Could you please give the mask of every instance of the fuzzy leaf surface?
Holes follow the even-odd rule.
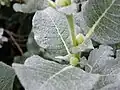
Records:
[[[88,1],[83,9],[83,15],[88,27],[92,28],[95,32],[93,39],[98,42],[108,44],[112,44],[120,42],[120,32],[119,34],[120,28],[120,23],[119,25],[120,21],[120,0],[88,0]]]
[[[2,62],[0,62],[0,90],[13,90],[13,84],[14,80],[16,73],[15,75],[14,69],[7,65]]]
[[[29,58],[28,58],[25,63],[24,65],[20,64],[13,64],[13,68],[14,68],[22,84],[25,88],[25,90],[91,90],[96,82],[99,80],[99,76],[97,73],[96,75],[94,74],[87,73],[79,68],[71,66],[62,65],[57,63],[46,60],[38,56],[33,56]],[[87,83],[87,87],[86,85]]]
[[[94,90],[99,90],[97,89],[104,90],[119,90],[119,87],[120,83],[119,85],[120,79],[119,80],[120,76],[120,57],[118,56],[115,58],[111,57],[114,55],[113,50],[113,48],[109,46],[107,46],[101,45],[98,49],[94,49],[93,52],[92,50],[88,58],[88,66],[87,64],[85,68],[87,72],[96,74],[100,74],[101,76],[99,80],[96,84],[94,88]],[[89,65],[89,69],[88,67]]]
[[[33,30],[32,30],[34,34],[34,38],[37,44],[41,47],[45,49],[46,49],[47,52],[54,56],[62,55],[66,55],[67,54],[64,43],[63,42],[64,41],[69,49],[71,45],[69,31],[69,26],[67,21],[66,16],[56,11],[56,10],[52,8],[48,8],[42,11],[37,11],[34,16],[33,19]],[[63,41],[62,40],[63,38]]]

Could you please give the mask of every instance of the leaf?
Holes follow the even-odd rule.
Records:
[[[41,10],[47,7],[48,5],[47,4],[47,0],[24,0],[25,2],[25,4],[20,4],[16,3],[13,5],[13,9],[17,12],[31,13],[37,11],[37,10]]]
[[[87,30],[89,30],[89,28],[86,23],[83,17],[83,12],[78,12],[80,13],[77,13],[74,15],[75,19],[76,26],[77,24],[80,28],[83,34],[87,33]],[[83,6],[82,5],[82,7],[83,7]]]
[[[27,44],[27,48],[28,52],[30,52],[34,54],[39,54],[40,50],[41,52],[42,50],[36,42],[34,38],[34,33],[32,31],[29,35]]]
[[[93,73],[95,73],[104,74],[104,70],[107,64],[108,65],[111,67],[111,64],[107,62],[109,62],[112,61],[110,62],[114,61],[114,58],[112,57],[114,54],[111,47],[110,46],[106,46],[102,45],[98,47],[100,48],[98,50],[97,48],[92,51],[91,52],[88,58],[88,64],[92,67],[87,68],[86,66],[86,71]]]
[[[25,52],[22,56],[16,56],[14,59],[14,63],[18,63],[23,64],[27,58],[35,54],[38,55],[39,55],[40,51],[43,51],[41,49],[37,44],[34,39],[34,34],[32,31],[29,35],[27,43],[27,50],[29,51]]]
[[[100,49],[95,49],[92,51],[91,52],[88,58],[88,64],[90,65],[86,66],[86,71],[93,73],[97,73],[98,75],[98,73],[103,75],[103,74],[107,75],[105,74],[115,74],[119,73],[120,69],[120,56],[119,58],[118,54],[116,58],[112,57],[114,54],[112,50],[113,50],[110,46],[106,46],[102,45],[98,48]]]
[[[13,64],[13,68],[14,68],[22,84],[26,89],[27,90],[67,90],[107,90],[111,89],[115,90],[119,90],[120,83],[120,57],[118,56],[114,59],[112,56],[114,55],[112,50],[114,50],[109,46],[102,45],[98,48],[100,49],[94,49],[90,54],[88,61],[84,58],[82,58],[82,60],[86,60],[79,63],[82,64],[84,68],[84,64],[85,66],[85,71],[84,71],[79,68],[71,66],[63,65],[50,61],[44,59],[38,56],[33,56],[27,59],[24,65],[20,64]],[[89,65],[91,69],[88,68]],[[87,87],[86,85],[87,82]],[[87,73],[88,72],[90,73]],[[77,84],[78,83],[80,84]]]
[[[96,85],[94,85],[94,89],[93,90],[109,90],[109,89],[107,89],[107,88],[116,88],[111,90],[119,90],[119,85],[120,85],[119,81],[120,82],[119,76],[120,77],[120,73],[117,74],[103,75],[103,76],[102,75],[98,82],[96,83]],[[105,89],[106,88],[106,89]]]
[[[9,66],[1,62],[0,63],[0,90],[13,90],[13,84],[15,76],[15,73],[13,69]]]
[[[14,58],[14,63],[18,63],[23,64],[25,60],[29,57],[33,55],[38,55],[46,59],[48,59],[56,62],[63,63],[63,60],[59,59],[55,59],[57,58],[51,56],[49,53],[44,50],[44,48],[40,47],[36,42],[34,38],[34,34],[32,31],[29,35],[27,45],[27,50],[29,50],[22,55],[23,56],[18,56]]]
[[[102,45],[98,48],[100,49],[95,49],[92,51],[91,52],[88,58],[88,63],[86,65],[85,70],[90,73],[99,74],[102,76],[100,77],[98,82],[94,85],[94,90],[110,90],[108,89],[106,88],[112,88],[112,89],[115,90],[119,90],[119,87],[120,83],[119,85],[120,79],[119,80],[120,74],[120,57],[116,57],[115,59],[112,57],[114,54],[112,50],[113,50],[110,46],[106,46]],[[113,89],[113,88],[117,88],[115,89]]]
[[[99,78],[99,75],[92,74],[84,72],[84,71],[76,67],[70,66],[61,65],[53,62],[47,61],[49,60],[44,60],[44,59],[38,56],[33,56],[29,58],[28,58],[25,63],[24,65],[20,64],[13,64],[13,68],[14,68],[22,84],[25,88],[25,90],[91,90],[96,82]]]
[[[65,15],[62,14],[56,11],[56,10],[52,8],[48,8],[42,11],[37,11],[34,16],[33,19],[33,30],[32,30],[34,33],[34,38],[37,44],[41,47],[45,49],[46,49],[47,52],[54,56],[61,56],[59,55],[63,56],[67,54],[65,46],[66,45],[69,49],[71,46],[69,31],[69,28],[67,20]]]
[[[18,56],[14,57],[14,63],[17,63],[24,64],[25,60],[29,57],[33,55],[33,53],[29,52],[25,52],[22,56]]]
[[[110,84],[106,86],[105,87],[100,89],[101,90],[119,90],[120,88],[120,86],[119,82],[120,84],[119,80],[118,82],[116,82],[112,84]]]
[[[88,1],[85,6],[83,10],[83,15],[86,22],[88,26],[89,27],[94,31],[95,31],[93,39],[98,42],[106,44],[112,44],[120,42],[120,32],[119,34],[120,28],[120,24],[119,26],[120,20],[120,10],[119,12],[120,8],[120,0],[88,0]]]

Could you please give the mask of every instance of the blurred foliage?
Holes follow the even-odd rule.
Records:
[[[0,4],[4,6],[4,5],[9,6],[10,6],[10,0],[0,0]]]
[[[4,30],[3,36],[7,37],[8,38],[8,42],[3,43],[2,48],[0,48],[0,61],[2,61],[7,64],[11,66],[12,62],[13,64],[14,57],[19,56],[20,56],[25,52],[27,51],[26,44],[28,37],[29,33],[31,32],[32,24],[32,18],[34,14],[34,13],[29,14],[25,13],[15,12],[12,7],[13,4],[17,2],[18,4],[18,0],[15,0],[11,2],[10,1],[8,6],[4,5],[4,6],[2,5],[0,9],[0,28],[3,28]],[[17,76],[14,82],[14,90],[24,90],[21,86],[18,79],[17,80]],[[22,52],[22,54],[19,49],[19,48],[20,48]],[[17,45],[19,45],[19,47],[18,49]],[[19,1],[21,4],[20,0]],[[7,0],[3,0],[5,1]]]

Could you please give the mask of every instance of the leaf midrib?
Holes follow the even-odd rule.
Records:
[[[45,85],[52,79],[61,73],[69,69],[73,68],[73,66],[68,66],[66,67],[65,67],[59,71],[57,72],[53,75],[46,81],[40,86],[40,90],[42,90],[42,89],[44,86]]]
[[[111,4],[109,6],[98,19],[94,24],[90,30],[90,32],[94,32],[95,29],[101,20],[105,15],[112,6],[116,0],[113,0]],[[88,37],[85,38],[89,38],[89,34]],[[87,35],[86,34],[86,36],[87,36]]]
[[[97,25],[98,25],[101,20],[105,15],[112,6],[116,0],[113,0],[111,4],[110,5],[99,18],[92,27],[94,29],[95,29]]]
[[[45,13],[47,14],[54,25],[57,31],[58,35],[59,35],[62,42],[63,43],[68,54],[70,54],[70,52],[67,45],[60,32],[59,31],[59,30],[55,23],[52,19],[50,15],[46,12]]]

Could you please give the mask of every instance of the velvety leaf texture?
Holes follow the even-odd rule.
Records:
[[[29,58],[28,58],[25,63],[24,65],[18,64],[13,64],[13,68],[14,68],[22,84],[25,88],[27,90],[91,90],[96,82],[99,80],[99,76],[97,73],[96,75],[94,74],[87,73],[84,71],[76,67],[70,66],[66,66],[62,65],[52,62],[49,61],[42,58],[38,56],[33,56]]]
[[[88,0],[88,2],[87,2],[85,7],[83,11],[83,15],[86,22],[89,27],[94,29],[95,31],[95,33],[93,39],[98,42],[107,44],[111,44],[120,42],[120,32],[119,34],[120,28],[120,23],[119,25],[120,21],[120,0]]]
[[[13,90],[13,84],[14,80],[16,73],[15,75],[14,69],[13,69],[9,66],[1,62],[0,63],[0,90]]]
[[[33,29],[32,31],[34,32],[34,36],[35,40],[39,46],[45,49],[46,49],[47,52],[54,56],[65,55],[67,54],[65,47],[63,42],[64,41],[65,41],[66,45],[68,46],[68,49],[71,45],[70,41],[69,28],[68,23],[65,15],[62,14],[56,11],[56,10],[52,8],[48,8],[42,11],[37,11],[34,16],[33,19]],[[62,38],[63,40],[62,42]]]
[[[83,9],[84,9],[87,2],[88,1],[86,1],[82,3],[81,9],[82,11],[74,14],[75,21],[76,25],[78,25],[80,28],[83,34],[86,35],[86,34],[90,28],[88,27],[83,15]]]
[[[100,49],[97,49],[97,48],[93,50],[90,54],[88,58],[88,63],[91,67],[90,69],[89,67],[90,71],[88,72],[103,74],[102,71],[103,73],[103,69],[105,69],[105,67],[111,59],[112,62],[114,59],[115,58],[111,57],[113,54],[114,56],[114,54],[111,47],[102,45],[98,48]],[[86,71],[89,69],[87,67]]]
[[[94,87],[94,90],[99,90],[97,89],[104,90],[108,90],[110,89],[108,88],[113,88],[111,89],[110,90],[114,89],[112,90],[119,90],[119,87],[120,83],[119,85],[120,79],[119,80],[120,76],[120,57],[117,56],[115,59],[112,57],[114,54],[112,50],[113,50],[110,46],[106,46],[102,45],[98,48],[100,49],[95,49],[91,52],[89,57],[88,58],[88,66],[86,66],[86,71],[90,72],[88,73],[93,73],[100,74],[101,76],[99,80]],[[88,67],[89,65],[89,69]]]
[[[120,50],[116,50],[116,55],[113,54],[115,54],[112,47],[105,45],[108,44],[112,44],[120,42],[120,32],[119,34],[120,28],[120,15],[120,0],[89,0],[83,3],[82,12],[76,14],[75,17],[75,23],[79,26],[76,26],[76,31],[77,33],[82,32],[87,33],[88,30],[91,29],[95,31],[93,36],[92,38],[96,41],[102,43],[104,43],[104,45],[100,45],[99,48],[96,48],[90,52],[88,59],[88,60],[84,57],[80,59],[81,63],[80,61],[81,68],[65,64],[63,65],[58,62],[50,61],[50,59],[44,57],[44,58],[37,55],[34,55],[30,57],[22,64],[13,63],[13,67],[21,83],[25,89],[26,90],[120,90]],[[32,25],[33,25],[32,30],[32,31],[28,40],[28,51],[32,53],[31,55],[35,53],[35,54],[39,53],[41,47],[50,57],[56,57],[56,56],[60,57],[67,55],[67,52],[66,47],[71,51],[73,51],[73,53],[77,53],[80,51],[84,51],[81,49],[86,49],[86,47],[88,48],[89,46],[93,47],[91,41],[81,46],[78,46],[77,50],[74,50],[75,47],[71,47],[70,37],[69,32],[69,26],[65,14],[70,14],[72,13],[67,10],[71,8],[65,9],[69,12],[66,13],[66,11],[62,13],[60,13],[58,9],[54,9],[54,8],[49,7],[44,10],[36,12],[33,18]],[[76,0],[73,2],[79,3],[80,1],[81,0]],[[79,31],[79,27],[80,25],[81,31]],[[89,38],[85,41],[90,40]],[[84,70],[80,69],[84,68]]]
[[[25,88],[27,90],[110,90],[119,90],[120,82],[120,57],[118,56],[115,58],[111,57],[114,55],[113,50],[110,46],[106,46],[102,45],[97,49],[93,49],[95,50],[91,51],[90,55],[88,58],[88,62],[87,60],[81,64],[85,64],[85,71],[81,70],[80,68],[66,65],[62,65],[48,60],[46,60],[40,57],[35,55],[27,59],[24,64],[18,64],[14,63],[13,66],[22,84]]]

